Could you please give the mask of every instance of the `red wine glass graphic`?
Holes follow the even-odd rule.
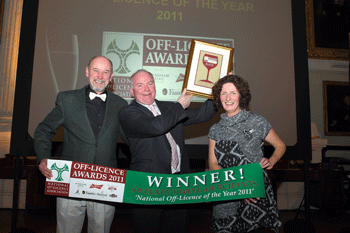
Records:
[[[211,69],[215,68],[218,64],[218,57],[213,55],[205,54],[203,57],[203,63],[204,65],[208,70],[207,78],[204,80],[199,80],[201,81],[209,83],[214,83],[208,80],[209,78],[209,73]]]

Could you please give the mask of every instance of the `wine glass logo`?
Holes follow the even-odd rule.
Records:
[[[204,65],[208,70],[207,77],[205,80],[201,80],[199,81],[210,83],[214,83],[210,81],[209,80],[209,74],[211,69],[215,68],[218,64],[218,57],[213,55],[207,54],[206,53],[203,57],[203,61],[202,59]]]
[[[55,37],[57,36],[46,31],[46,44],[47,54],[51,76],[53,80],[54,87],[57,93],[61,91],[66,90],[75,89],[78,75],[79,57],[78,40],[77,35],[73,35],[61,36],[61,38]]]

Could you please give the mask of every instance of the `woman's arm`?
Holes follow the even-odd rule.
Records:
[[[281,159],[286,150],[286,147],[284,143],[277,134],[274,129],[271,129],[265,139],[265,140],[273,146],[275,150],[274,151],[274,152],[270,158],[271,159],[263,158],[260,163],[262,167],[262,168],[271,169],[273,168],[277,161]]]
[[[215,140],[213,140],[209,138],[209,153],[208,160],[209,166],[209,170],[218,170],[223,168],[218,164],[218,161],[215,155],[214,148],[215,150],[215,144],[216,144]]]

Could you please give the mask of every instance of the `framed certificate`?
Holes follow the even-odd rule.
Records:
[[[225,76],[232,70],[233,66],[233,55],[234,49],[210,43],[197,40],[192,40],[191,45],[184,81],[183,88],[181,89],[187,88],[188,93],[202,97],[208,98],[212,99],[212,88],[215,83],[221,78]]]

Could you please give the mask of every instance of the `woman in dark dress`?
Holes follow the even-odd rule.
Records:
[[[247,110],[251,97],[248,83],[240,77],[235,75],[229,75],[222,78],[214,85],[213,90],[214,102],[219,109],[223,109],[226,111],[221,116],[221,120],[216,124],[212,126],[208,134],[209,140],[209,166],[210,170],[214,170],[242,165],[252,163],[260,163],[263,169],[272,169],[274,165],[282,156],[286,149],[285,145],[276,133],[269,122],[259,114],[254,114]],[[213,206],[213,219],[212,230],[215,232],[235,232],[239,233],[248,232],[265,232],[265,229],[270,229],[276,232],[281,225],[276,202],[274,198],[271,183],[265,171],[264,172],[264,177],[266,193],[266,198],[262,198],[239,200],[235,200],[227,202],[219,202]],[[269,143],[275,148],[273,155],[268,159],[263,157],[262,147],[265,141]]]

